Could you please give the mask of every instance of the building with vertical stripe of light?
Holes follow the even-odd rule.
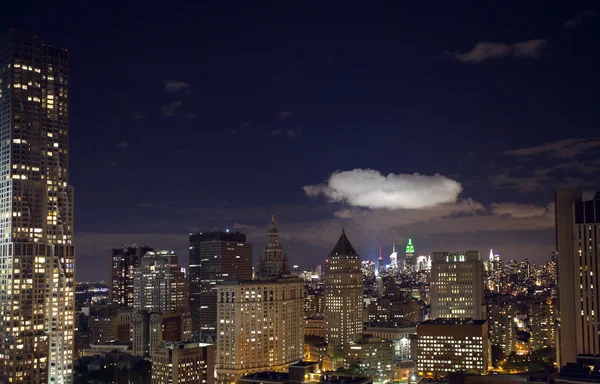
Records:
[[[68,184],[69,168],[69,55],[66,49],[46,45],[39,37],[12,30],[0,38],[0,312],[0,381],[16,383],[71,383],[73,379],[75,252],[73,237],[73,188]]]

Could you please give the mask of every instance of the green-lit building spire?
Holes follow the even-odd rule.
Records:
[[[408,240],[408,243],[406,247],[406,253],[409,254],[409,253],[412,254],[414,253],[414,247],[412,243],[412,239],[410,237]]]

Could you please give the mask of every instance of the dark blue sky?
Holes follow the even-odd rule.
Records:
[[[506,259],[545,260],[554,246],[551,200],[556,186],[597,187],[599,173],[600,99],[600,16],[594,2],[533,1],[527,2],[471,2],[410,5],[358,2],[243,2],[187,5],[176,1],[168,3],[124,2],[117,7],[102,3],[95,10],[87,4],[13,3],[0,16],[0,25],[39,35],[49,44],[69,48],[71,63],[71,181],[76,191],[76,221],[79,279],[105,278],[108,274],[108,249],[137,241],[176,250],[187,260],[187,232],[194,229],[243,228],[255,244],[255,257],[263,246],[271,212],[279,219],[282,241],[292,262],[309,269],[322,261],[335,242],[343,225],[363,259],[374,258],[380,245],[389,253],[392,242],[404,243],[411,228],[417,251],[480,249],[486,255],[492,246]],[[329,177],[333,172],[360,169],[396,175],[377,185],[358,171],[345,174],[348,188],[336,191]],[[371,192],[384,190],[392,201],[411,201],[394,180],[423,200],[422,207],[373,202]],[[327,183],[320,196],[309,198],[302,186]],[[447,180],[460,183],[460,191],[435,188]],[[420,184],[413,174],[440,175]]]

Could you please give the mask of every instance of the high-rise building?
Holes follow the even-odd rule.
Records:
[[[517,350],[517,327],[515,321],[518,314],[518,303],[516,298],[511,295],[499,295],[490,299],[488,307],[488,322],[490,334],[490,342],[502,349],[502,352],[507,356],[512,352]]]
[[[159,347],[156,347],[152,355],[152,384],[162,384],[166,383],[177,384],[214,384],[214,346],[210,344],[183,342],[175,343],[169,342]]]
[[[484,303],[484,276],[483,263],[479,251],[468,251],[464,253],[434,252],[432,260],[431,295],[431,318],[469,318],[477,320],[485,319],[486,314]]]
[[[413,243],[409,233],[408,243],[407,243],[405,252],[404,269],[411,271],[415,270],[415,263],[414,252],[415,252]]]
[[[140,267],[135,268],[134,273],[134,297],[133,304],[135,309],[161,313],[166,311],[179,310],[183,311],[187,310],[188,304],[188,292],[187,281],[184,270],[178,263],[177,255],[172,251],[149,251],[144,255]]]
[[[556,192],[556,228],[559,305],[558,313],[559,319],[559,343],[557,347],[559,354],[559,368],[569,363],[596,365],[600,356],[599,320],[600,296],[597,291],[600,287],[600,265],[598,261],[600,257],[600,192],[592,200],[584,201],[581,189],[561,189]]]
[[[204,330],[215,330],[217,325],[216,292],[216,284],[234,276],[240,279],[252,279],[252,244],[246,242],[246,235],[239,232],[219,231],[213,232],[190,233],[188,278],[189,276],[189,305],[192,315],[193,330],[194,334],[200,334]]]
[[[490,360],[490,348],[488,336],[488,323],[484,320],[458,319],[437,319],[427,321],[417,326],[417,368],[420,376],[430,377],[447,376],[452,372],[463,371],[468,373],[481,374],[487,372]]]
[[[274,257],[263,260],[261,276],[256,280],[242,280],[234,278],[217,285],[217,355],[216,369],[218,382],[222,384],[235,383],[243,375],[266,370],[279,371],[286,370],[289,365],[302,359],[304,354],[304,281],[300,278],[290,275],[283,261],[282,252],[276,252]],[[269,241],[264,253],[280,248],[273,219],[268,232]]]
[[[354,249],[347,237],[343,229],[342,233],[331,253],[326,261],[327,267],[325,274],[324,294],[325,298],[325,337],[328,344],[342,346],[353,341],[362,333],[363,325],[363,285],[360,261],[360,257]]]
[[[154,249],[146,246],[136,246],[134,245],[121,248],[111,249],[110,254],[111,263],[109,293],[109,298],[113,303],[124,306],[132,307],[134,290],[133,278],[134,270],[141,265],[141,260],[146,253]]]
[[[73,238],[74,193],[68,182],[69,166],[69,126],[68,117],[69,55],[67,50],[46,45],[39,37],[11,30],[0,38],[0,153],[2,160],[0,167],[0,309],[0,381],[27,383],[71,383],[73,379],[74,320],[75,250]]]
[[[396,246],[394,242],[393,244],[392,252],[390,255],[390,268],[393,275],[397,274],[399,270],[398,265],[398,254],[396,251]]]

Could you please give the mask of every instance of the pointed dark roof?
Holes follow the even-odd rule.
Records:
[[[342,229],[342,233],[334,248],[331,253],[332,257],[334,255],[355,256],[359,256],[355,250],[346,236],[344,228]]]

